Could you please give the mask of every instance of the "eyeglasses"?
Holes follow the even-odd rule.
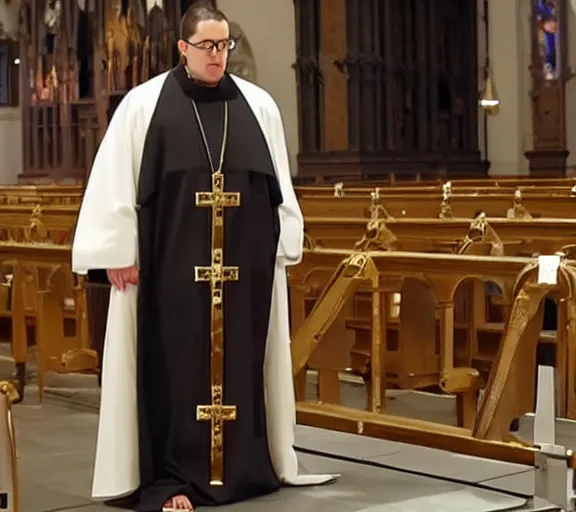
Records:
[[[229,39],[215,40],[204,40],[197,43],[193,43],[184,39],[185,43],[195,48],[205,52],[210,53],[215,49],[219,53],[225,50],[232,51],[236,48],[238,40],[237,38],[227,38]]]

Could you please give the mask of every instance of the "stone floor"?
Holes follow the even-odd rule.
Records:
[[[301,489],[285,489],[271,497],[222,508],[234,512],[265,512],[273,505],[279,512],[296,510],[322,512],[486,512],[505,510],[558,510],[541,501],[534,503],[502,491],[530,495],[533,491],[533,469],[528,467],[478,459],[429,449],[298,426],[297,444],[301,449],[323,452],[323,457],[301,453],[299,457],[303,472],[334,472],[343,474],[338,482],[329,486]],[[54,512],[59,511],[110,512],[117,510],[89,500],[94,447],[97,424],[97,392],[94,378],[86,376],[53,376],[47,381],[50,387],[45,403],[39,406],[35,385],[30,385],[25,402],[14,408],[18,442],[22,503],[22,512]],[[408,414],[449,423],[453,423],[453,404],[450,399],[412,393],[396,395],[390,403],[396,414]],[[576,447],[576,427],[564,423],[560,425],[559,441]],[[346,383],[343,388],[345,398],[349,403],[361,400],[361,388]],[[7,376],[11,370],[10,361],[0,355],[0,379]],[[521,432],[528,438],[531,430],[531,420],[523,419]],[[333,457],[344,457],[355,462],[346,462]],[[409,472],[419,471],[420,476]]]

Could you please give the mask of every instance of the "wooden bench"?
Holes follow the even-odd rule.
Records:
[[[312,193],[299,195],[298,201],[305,217],[342,217],[355,218],[370,217],[374,208],[379,207],[385,216],[396,218],[406,217],[451,218],[463,218],[472,219],[482,212],[489,217],[503,217],[526,218],[531,217],[572,218],[576,199],[570,195],[560,195],[537,192],[528,194],[517,192],[513,194],[494,193],[489,195],[467,194],[454,194],[444,197],[442,193],[407,193],[384,196],[381,192],[368,195],[345,195],[340,197]]]
[[[482,216],[472,221],[468,219],[406,218],[375,218],[370,221],[364,218],[328,217],[305,217],[306,244],[308,248],[320,247],[349,249],[367,244],[373,249],[409,251],[444,252],[482,251],[502,254],[531,256],[535,253],[552,254],[576,242],[576,219],[520,219],[490,218]]]
[[[312,185],[306,179],[306,185],[301,185],[302,180],[295,178],[296,187],[332,188],[338,185],[346,189],[351,188],[379,187],[389,189],[398,187],[415,188],[430,186],[441,186],[448,182],[458,187],[482,188],[487,187],[525,187],[529,186],[548,187],[570,187],[576,185],[576,177],[556,178],[533,178],[526,176],[496,176],[472,179],[466,178],[425,180],[421,179],[398,179],[395,174],[391,173],[388,179],[379,178],[375,179],[368,178],[364,179],[346,179],[336,176],[329,180],[319,180]]]
[[[574,362],[576,343],[576,333],[567,332],[569,312],[573,312],[576,305],[572,294],[576,273],[571,262],[562,262],[557,285],[539,285],[537,260],[526,258],[374,252],[319,249],[305,252],[302,263],[290,271],[290,287],[293,322],[293,363],[298,392],[298,421],[305,424],[433,447],[484,457],[523,463],[533,463],[533,450],[517,444],[505,444],[515,439],[509,432],[510,421],[533,409],[536,344],[540,337],[543,298],[551,292],[558,295],[562,312],[558,335],[558,369],[561,407],[573,418],[575,411]],[[480,351],[472,342],[462,366],[454,365],[454,295],[459,283],[472,278],[489,279],[513,290],[513,307],[484,394],[476,415],[476,393],[484,385],[482,376],[471,364]],[[371,363],[367,384],[369,388],[366,411],[346,408],[320,388],[318,403],[305,403],[301,385],[306,368],[318,368],[319,375],[344,369],[349,365],[351,342],[329,337],[330,328],[345,315],[344,311],[354,293],[361,286],[368,286],[371,294]],[[452,427],[406,418],[393,418],[386,414],[386,388],[392,376],[410,379],[433,373],[443,390],[458,395],[463,427]],[[397,290],[402,283],[409,283],[412,308],[407,308],[401,330],[409,330],[397,348],[411,357],[398,357],[388,342],[386,325],[388,314],[381,299],[382,294]],[[310,311],[305,302],[313,297],[317,299]],[[434,325],[437,311],[440,325],[438,334]],[[500,441],[494,445],[486,440]]]
[[[460,194],[472,194],[480,196],[489,196],[493,194],[505,194],[513,197],[516,192],[526,195],[535,193],[565,196],[576,196],[576,180],[562,185],[547,185],[547,186],[531,184],[505,185],[482,184],[470,185],[452,182],[441,184],[418,185],[406,186],[402,185],[392,186],[367,185],[357,186],[352,186],[342,183],[338,183],[331,187],[303,186],[294,187],[297,197],[303,196],[327,196],[340,197],[349,195],[354,196],[369,196],[373,193],[377,193],[383,198],[406,194],[433,195],[438,196]]]
[[[307,244],[310,249],[322,247],[369,250],[404,250],[469,254],[532,256],[536,253],[550,254],[570,247],[576,236],[576,221],[563,219],[512,220],[508,219],[487,219],[481,218],[471,222],[463,219],[401,219],[367,223],[365,219],[352,219],[312,218],[306,220]],[[477,281],[463,283],[456,292],[455,315],[458,320],[455,326],[455,336],[461,345],[469,335],[468,331],[476,332],[478,342],[488,346],[483,360],[488,367],[497,349],[499,337],[502,331],[501,320],[505,318],[510,304],[510,290],[499,290],[500,294],[487,297],[484,283]],[[358,313],[369,311],[369,293],[358,292],[354,297],[355,307],[354,316],[346,320],[343,327],[355,333],[355,343],[352,349],[352,370],[361,375],[368,362],[370,328],[369,315]],[[383,298],[389,303],[389,310],[400,309],[401,295],[399,291]],[[389,326],[389,336],[397,340],[398,335],[395,328]]]
[[[454,301],[456,290],[461,283],[472,278],[489,280],[496,283],[503,290],[511,290],[517,275],[530,260],[523,258],[490,258],[467,256],[388,252],[369,252],[370,257],[382,265],[377,287],[360,282],[340,295],[341,311],[331,326],[334,335],[327,334],[333,344],[342,348],[336,351],[332,345],[327,356],[332,359],[338,355],[340,364],[317,364],[316,355],[322,362],[323,354],[315,354],[310,363],[323,374],[319,376],[321,401],[334,403],[339,401],[338,372],[351,366],[350,355],[355,341],[352,335],[344,336],[342,325],[350,318],[370,319],[369,335],[371,340],[382,335],[385,339],[387,365],[385,381],[390,385],[404,389],[420,389],[438,385],[442,374],[450,373],[454,363]],[[290,271],[289,279],[291,303],[292,332],[296,333],[306,321],[311,310],[346,255],[356,253],[339,250],[322,249],[305,252],[302,263]],[[399,293],[403,296],[399,318],[391,314],[390,298]],[[473,359],[481,356],[479,348],[470,343],[464,349],[469,352],[465,357],[468,367]],[[363,377],[371,379],[370,369],[376,362],[370,360]],[[353,300],[354,294],[364,289],[365,300]],[[300,381],[298,397],[304,392],[304,382]],[[381,323],[374,325],[375,314]],[[441,340],[437,347],[439,331]]]
[[[15,185],[13,186],[0,186],[0,204],[13,205],[28,205],[32,204],[51,205],[80,205],[83,194],[83,187],[78,185],[34,185]]]
[[[44,375],[47,370],[60,373],[97,372],[99,367],[98,354],[92,349],[88,328],[84,286],[82,282],[72,274],[70,266],[71,251],[69,246],[44,244],[40,245],[9,243],[0,243],[0,265],[10,265],[12,270],[10,310],[12,327],[12,350],[17,369],[21,396],[24,395],[26,367],[29,358],[28,349],[33,344],[29,337],[30,330],[27,328],[33,319],[34,326],[39,392],[42,400],[44,389]],[[35,291],[26,297],[25,291],[31,288]]]
[[[98,356],[91,348],[91,342],[88,330],[86,301],[84,283],[72,274],[70,264],[71,250],[70,246],[79,206],[73,199],[65,200],[65,194],[59,192],[42,205],[35,194],[21,194],[22,201],[0,201],[0,277],[2,281],[0,291],[0,318],[8,319],[11,325],[12,349],[22,396],[26,378],[26,364],[29,358],[28,349],[35,344],[38,369],[38,379],[41,397],[44,389],[44,373],[49,370],[60,372],[96,371],[98,367]]]

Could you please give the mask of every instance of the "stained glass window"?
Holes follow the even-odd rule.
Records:
[[[536,15],[538,46],[540,57],[542,64],[542,76],[547,80],[554,80],[558,78],[559,69],[558,54],[559,46],[558,42],[559,38],[558,27],[558,11],[557,6],[558,0],[535,0],[536,4]]]

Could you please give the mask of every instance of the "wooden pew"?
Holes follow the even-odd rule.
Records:
[[[0,241],[37,244],[41,243],[70,244],[78,213],[78,205],[50,205],[46,206],[36,203],[12,205],[0,204]]]
[[[529,184],[523,184],[506,186],[482,184],[472,185],[464,185],[452,182],[441,184],[433,184],[414,186],[385,186],[371,185],[352,186],[342,183],[337,183],[333,187],[303,186],[295,186],[296,197],[314,195],[340,197],[349,195],[354,196],[369,196],[376,192],[383,198],[392,196],[408,194],[429,195],[435,195],[442,197],[444,193],[449,195],[458,194],[473,194],[483,196],[488,196],[494,194],[507,194],[513,197],[516,192],[526,195],[535,193],[540,194],[547,194],[572,197],[576,196],[576,181],[561,185],[554,185],[548,186]]]
[[[535,358],[535,346],[540,334],[542,300],[546,294],[556,293],[568,313],[575,313],[576,303],[572,291],[576,283],[576,274],[572,262],[561,263],[557,285],[538,285],[538,265],[535,259],[376,252],[357,253],[341,250],[320,249],[305,252],[302,263],[290,271],[291,304],[295,321],[301,316],[307,319],[295,327],[292,345],[293,365],[297,382],[301,381],[304,370],[322,363],[322,354],[331,353],[330,368],[320,368],[318,373],[346,368],[350,353],[327,336],[331,326],[339,317],[354,289],[367,283],[372,293],[372,360],[366,410],[349,409],[320,395],[317,403],[305,403],[301,392],[298,397],[297,414],[299,423],[437,448],[477,456],[525,464],[534,464],[534,448],[518,443],[507,429],[513,419],[533,409]],[[385,413],[385,392],[389,374],[394,373],[395,361],[382,325],[387,321],[380,298],[383,292],[398,288],[398,282],[415,279],[426,282],[435,297],[441,325],[439,351],[435,349],[434,334],[429,322],[411,350],[423,361],[434,361],[435,353],[437,365],[433,368],[444,390],[462,397],[459,404],[466,414],[465,428],[437,424],[409,418],[392,417]],[[485,389],[484,399],[475,415],[475,394],[483,384],[475,368],[454,366],[452,330],[454,290],[462,280],[478,277],[508,283],[513,280],[513,307],[494,366]],[[565,316],[559,331],[558,373],[560,389],[572,391],[564,394],[567,401],[562,404],[571,417],[575,413],[574,362],[576,343],[576,332],[567,330],[569,316]],[[305,309],[305,297],[318,297],[309,316]],[[418,311],[418,323],[426,312]]]
[[[358,281],[356,286],[338,294],[342,311],[330,327],[337,330],[338,335],[328,337],[340,349],[330,346],[328,354],[316,353],[310,362],[319,373],[321,400],[328,403],[339,402],[338,372],[351,366],[350,354],[355,341],[352,336],[344,337],[338,323],[353,317],[371,319],[366,334],[374,342],[374,337],[386,339],[386,384],[403,389],[421,389],[437,385],[451,374],[455,359],[454,334],[454,301],[457,287],[467,279],[487,279],[497,284],[501,290],[510,290],[518,273],[530,260],[523,258],[502,258],[414,253],[384,252],[355,253],[341,250],[319,249],[306,252],[302,263],[290,271],[289,284],[290,288],[292,333],[297,332],[305,323],[313,303],[323,297],[323,291],[346,255],[369,254],[378,264],[378,285],[363,286]],[[456,360],[464,361],[469,368],[474,360],[494,359],[494,353],[486,354],[472,340],[464,349],[470,353],[458,354]],[[402,305],[399,318],[393,318],[390,314],[389,296],[402,293]],[[351,300],[355,293],[364,289],[370,300],[355,301]],[[370,368],[380,362],[370,360],[363,376],[367,379],[373,378]],[[298,397],[303,397],[305,383],[302,376],[298,383]],[[436,350],[437,329],[441,334],[440,351]],[[380,390],[372,388],[372,393],[382,394]],[[374,324],[375,314],[381,324]],[[379,385],[372,380],[371,386]],[[423,279],[427,286],[420,285]],[[327,365],[322,361],[327,358]]]
[[[0,317],[10,318],[11,323],[13,356],[16,364],[20,389],[24,390],[28,347],[35,343],[37,351],[38,379],[41,398],[44,390],[44,373],[49,370],[63,373],[83,371],[96,371],[98,367],[98,356],[90,347],[91,342],[88,330],[84,283],[73,276],[70,266],[71,249],[70,244],[78,212],[78,204],[69,204],[74,201],[61,200],[59,204],[39,204],[33,194],[34,201],[4,204],[0,200],[0,266],[3,282],[0,311]],[[29,338],[33,331],[35,340]]]
[[[98,354],[92,349],[88,332],[84,284],[72,275],[70,266],[71,246],[50,244],[21,244],[9,243],[0,243],[0,265],[11,265],[13,270],[11,286],[12,347],[14,360],[17,366],[20,393],[23,397],[25,386],[25,371],[28,358],[28,347],[33,344],[29,341],[27,325],[31,316],[35,321],[36,362],[38,369],[39,398],[43,398],[45,372],[70,373],[87,372],[96,373],[99,367]],[[35,301],[27,308],[25,292],[27,287],[27,281],[31,281]],[[67,319],[72,328],[66,329]]]
[[[421,339],[435,338],[441,330],[441,309],[438,300],[430,296],[430,288],[413,279],[398,278],[385,290],[381,290],[381,304],[386,316],[380,330],[386,333],[391,369],[387,374],[388,385],[402,389],[425,389],[438,385],[438,357],[432,343],[426,349],[421,346]],[[452,319],[450,330],[453,347],[454,361],[477,369],[487,377],[498,350],[505,322],[512,300],[512,283],[510,279],[495,280],[489,275],[474,274],[470,270],[471,275],[463,280],[453,289],[450,308]],[[331,350],[317,355],[323,362],[317,367],[325,370],[319,377],[319,391],[324,402],[339,402],[339,386],[338,371],[330,361],[335,357],[346,357],[350,360],[347,366],[366,379],[371,365],[371,338],[374,334],[371,320],[373,299],[371,289],[361,286],[348,294],[340,293],[340,300],[344,301],[340,315],[332,325],[327,337],[335,343],[341,345],[343,352]],[[301,274],[302,268],[296,268],[290,273],[292,324],[293,332],[303,324],[312,306],[319,296],[324,285],[318,276],[330,276],[335,269],[331,267],[320,270],[312,276],[308,273],[305,279],[310,279],[309,288],[304,287]],[[484,280],[497,283],[500,291],[498,302],[487,300]],[[555,337],[541,336],[540,341],[544,343],[556,343]],[[299,395],[304,394],[305,382],[299,381]],[[313,258],[316,251],[311,251],[306,254],[309,262]],[[396,296],[401,298],[401,305],[393,303]],[[503,310],[489,311],[497,305]],[[326,261],[326,253],[322,251],[322,258]],[[316,355],[312,360],[312,364],[316,364]],[[468,272],[466,267],[461,272]],[[400,312],[394,313],[396,307]],[[416,257],[410,254],[412,260]]]
[[[490,218],[479,215],[478,219],[400,218],[396,219],[376,218],[369,221],[363,218],[325,217],[305,217],[306,244],[308,248],[321,247],[350,249],[359,244],[370,244],[372,249],[394,250],[418,252],[459,252],[470,249],[469,245],[484,246],[489,250],[495,245],[501,246],[502,250],[499,254],[519,255],[552,254],[576,242],[576,219],[520,219]]]
[[[297,176],[294,181],[298,187],[305,186],[319,188],[330,188],[342,184],[345,188],[354,187],[379,187],[389,189],[399,187],[405,187],[418,188],[424,186],[441,186],[446,183],[450,182],[459,187],[522,187],[531,186],[548,187],[552,186],[565,187],[570,187],[576,185],[576,177],[556,178],[533,178],[526,176],[494,176],[487,178],[476,178],[472,179],[464,178],[449,179],[447,178],[441,178],[429,180],[417,179],[398,179],[394,173],[391,173],[388,179],[380,178],[352,179],[346,179],[343,177],[334,176],[331,180],[319,180],[313,184],[309,184],[310,180],[300,180]]]
[[[482,217],[471,222],[463,219],[400,219],[369,221],[358,219],[306,218],[307,245],[309,249],[324,247],[344,249],[375,250],[399,250],[448,253],[523,256],[531,256],[535,254],[551,254],[569,248],[576,237],[576,221],[563,219],[538,219],[534,220],[488,219]],[[500,290],[501,295],[497,297],[486,297],[485,285],[478,281],[463,284],[457,291],[455,335],[462,346],[472,335],[477,338],[477,342],[496,347],[498,338],[503,329],[503,320],[510,305],[510,289]],[[369,311],[369,293],[359,291],[354,298],[356,312],[341,325],[342,329],[354,332],[355,342],[352,351],[352,369],[359,375],[368,364],[369,345],[368,340],[370,330],[369,315],[360,315],[358,311]],[[406,303],[404,296],[401,300],[398,292],[384,298],[392,311],[394,301]],[[391,336],[399,336],[389,328]],[[484,366],[489,366],[491,361],[487,359]],[[546,343],[554,342],[547,336]],[[335,331],[334,336],[344,335]]]
[[[83,187],[78,185],[68,185],[64,186],[58,185],[38,185],[34,186],[28,185],[16,185],[12,186],[0,186],[0,204],[13,205],[27,205],[31,204],[52,205],[80,205],[83,194]]]
[[[0,187],[0,228],[6,227],[5,232],[0,229],[0,240],[14,240],[26,242],[39,242],[44,238],[51,243],[62,244],[70,244],[83,193],[83,187],[78,185],[68,186],[48,185],[46,186],[14,187]],[[85,289],[89,330],[92,346],[102,359],[110,291],[110,287],[107,283],[85,282]],[[33,221],[43,227],[44,232],[40,236],[32,231],[31,236],[24,236],[31,230],[23,230],[22,225]],[[16,226],[16,236],[10,233],[11,226]],[[34,214],[28,210],[32,205]],[[34,308],[28,307],[28,311]]]
[[[305,217],[369,217],[373,208],[377,206],[383,209],[384,215],[396,218],[406,217],[453,218],[474,218],[482,211],[489,217],[512,217],[519,218],[534,217],[571,218],[576,202],[576,197],[538,193],[529,194],[517,193],[513,195],[496,193],[485,196],[473,194],[454,194],[448,197],[442,197],[442,194],[421,194],[407,193],[393,195],[384,197],[380,194],[375,194],[370,197],[364,195],[335,197],[328,195],[304,194],[299,197],[299,202]]]

